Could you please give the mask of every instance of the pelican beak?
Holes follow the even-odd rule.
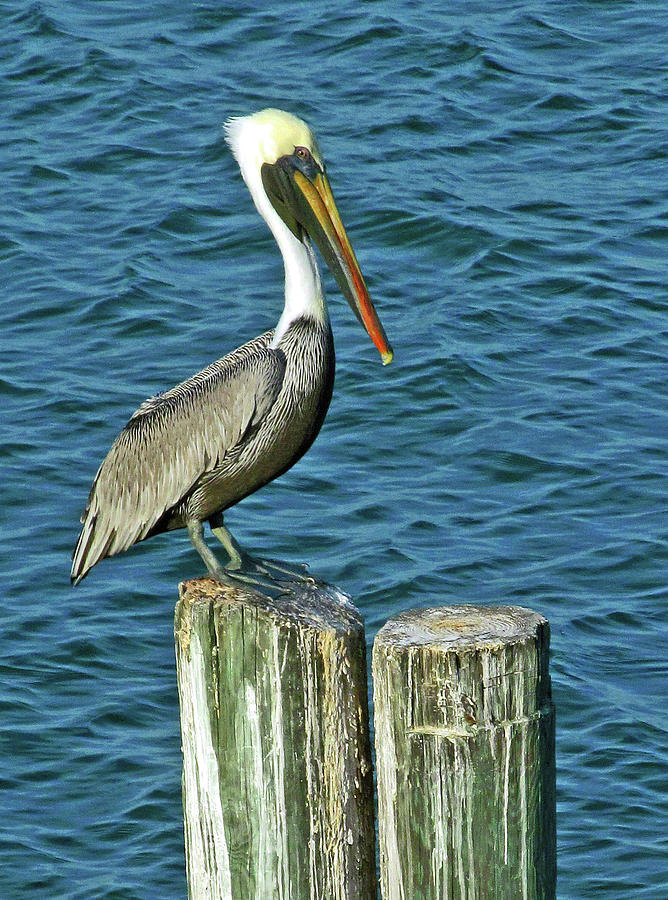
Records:
[[[307,170],[294,164],[291,157],[284,157],[272,166],[264,164],[262,168],[262,177],[265,189],[273,205],[296,236],[301,237],[299,227],[303,228],[315,243],[325,259],[343,294],[380,353],[384,366],[392,362],[393,352],[369,295],[364,279],[337,209],[326,174],[319,168],[314,166]]]

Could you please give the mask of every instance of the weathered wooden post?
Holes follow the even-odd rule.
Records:
[[[555,895],[556,869],[554,719],[548,670],[549,626],[544,617],[519,607],[454,606],[410,611],[397,616],[381,629],[374,643],[373,666],[382,900],[551,900]]]
[[[376,900],[372,772],[370,755],[364,629],[359,614],[343,594],[321,583],[291,585],[289,593],[274,600],[253,590],[229,587],[206,578],[182,583],[175,615],[175,637],[183,754],[183,791],[187,873],[190,900]]]

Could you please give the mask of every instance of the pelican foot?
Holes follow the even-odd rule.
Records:
[[[233,587],[255,590],[274,599],[286,595],[289,587],[288,583],[275,580],[268,580],[240,570],[232,570],[220,567],[216,567],[215,571],[209,572],[210,576],[222,584]]]
[[[264,558],[251,559],[253,563],[258,567],[258,569],[271,577],[273,572],[286,576],[291,581],[295,581],[303,584],[316,585],[318,581],[308,574],[308,566],[298,564],[295,568],[282,561]]]
[[[257,588],[275,599],[283,595],[287,595],[295,586],[317,587],[318,582],[308,574],[305,566],[294,568],[281,561],[254,557],[241,550],[238,568],[235,560],[228,564],[223,570],[223,579]]]
[[[293,567],[281,561],[253,557],[239,546],[223,523],[222,514],[217,514],[209,519],[213,534],[226,549],[229,559],[224,568],[203,539],[202,523],[198,520],[193,520],[187,523],[189,535],[194,546],[204,562],[211,576],[223,584],[256,588],[274,598],[285,594],[296,584],[311,587],[317,586],[318,582],[308,574],[306,565]]]

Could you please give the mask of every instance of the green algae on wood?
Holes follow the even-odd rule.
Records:
[[[358,612],[341,592],[321,583],[294,585],[288,594],[274,600],[254,590],[230,587],[205,578],[182,583],[175,615],[175,635],[183,756],[183,794],[187,874],[190,900],[274,900],[376,900],[372,778],[369,736],[364,629]]]
[[[381,885],[384,900],[554,900],[556,875],[554,720],[548,669],[549,625],[542,616],[520,607],[454,606],[408,611],[387,622],[374,642],[373,663]]]

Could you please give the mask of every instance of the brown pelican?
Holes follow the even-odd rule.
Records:
[[[116,554],[153,535],[184,527],[211,575],[224,582],[242,566],[242,554],[223,522],[223,511],[285,472],[304,454],[318,434],[331,398],[334,376],[334,346],[322,285],[311,239],[316,243],[343,293],[379,351],[384,365],[392,360],[392,352],[336,208],[319,148],[307,124],[292,115],[274,108],[226,122],[226,136],[256,206],[277,241],[285,266],[285,306],[276,328],[247,343],[170,390],[144,401],[117,437],[94,479],[72,563],[71,578],[76,585],[99,560]],[[202,537],[205,520],[228,552],[229,561],[224,569]]]

